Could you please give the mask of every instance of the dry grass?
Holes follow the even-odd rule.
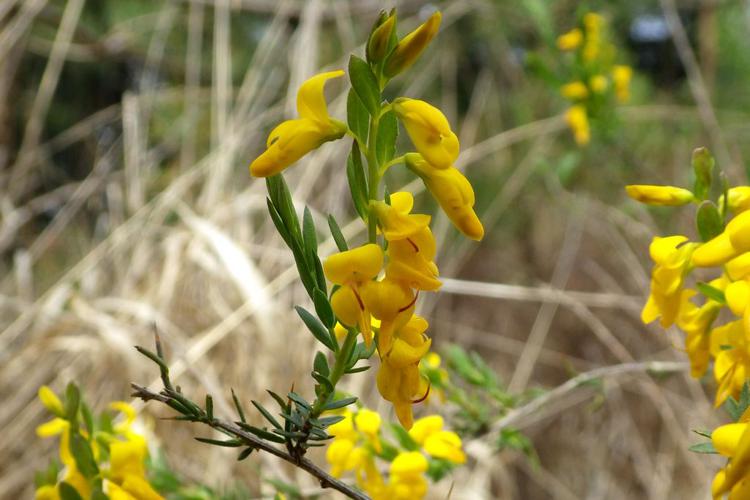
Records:
[[[133,344],[149,345],[155,324],[168,347],[174,377],[190,395],[214,394],[218,413],[230,413],[229,386],[244,399],[263,398],[264,389],[311,391],[306,375],[315,347],[290,307],[306,301],[291,258],[266,215],[264,183],[248,179],[246,164],[261,149],[268,128],[293,109],[296,84],[323,67],[341,67],[363,37],[381,2],[227,0],[159,2],[155,14],[123,22],[96,40],[102,59],[138,49],[135,39],[145,40],[143,71],[118,104],[99,110],[51,138],[44,128],[55,95],[69,83],[61,76],[64,64],[92,53],[77,31],[84,0],[68,0],[46,46],[31,29],[50,6],[46,0],[7,0],[0,4],[0,92],[5,92],[31,51],[45,46],[43,75],[22,113],[25,120],[17,150],[1,151],[0,248],[3,252],[0,330],[0,498],[29,498],[33,471],[43,466],[53,453],[52,443],[34,438],[34,427],[46,417],[35,395],[41,383],[59,390],[70,380],[80,381],[94,406],[127,396],[129,381],[156,383],[154,366],[136,354]],[[488,228],[497,227],[481,245],[462,243],[442,215],[435,217],[435,234],[445,245],[438,262],[446,279],[442,294],[424,299],[422,311],[431,321],[436,346],[452,341],[480,352],[514,390],[559,386],[576,373],[593,370],[604,378],[601,388],[569,384],[552,393],[536,411],[513,413],[512,424],[530,435],[541,458],[537,468],[515,452],[493,453],[488,435],[467,444],[472,462],[434,489],[433,498],[522,498],[705,498],[715,461],[689,453],[686,447],[697,440],[689,429],[711,427],[720,419],[700,385],[686,373],[679,335],[644,328],[637,318],[649,277],[645,249],[655,226],[648,213],[563,188],[552,171],[539,170],[542,160],[555,161],[565,128],[559,116],[525,124],[502,124],[496,118],[510,96],[494,91],[502,77],[488,68],[476,80],[466,115],[458,119],[455,86],[459,69],[453,24],[465,16],[494,15],[491,1],[452,2],[445,7],[445,36],[420,65],[414,80],[398,80],[405,95],[423,96],[436,80],[444,91],[433,99],[445,108],[463,141],[460,163],[470,177],[505,181],[495,189],[484,184],[478,190],[491,193],[481,215]],[[197,429],[157,420],[166,411],[151,404],[143,411],[154,417],[154,434],[177,469],[195,479],[219,486],[239,477],[259,494],[273,491],[257,479],[263,474],[302,485],[304,491],[317,491],[310,478],[261,455],[239,464],[227,450],[195,444],[190,438]],[[342,167],[346,143],[326,144],[287,173],[298,208],[308,204],[322,229],[326,213],[334,213],[350,237],[362,239],[362,225],[352,219]],[[266,16],[261,39],[247,67],[234,67],[231,17],[241,9]],[[55,171],[58,154],[83,145],[95,151],[83,177],[51,186],[45,179]],[[368,373],[352,377],[347,387],[386,414]],[[628,124],[680,118],[673,107],[663,113],[633,108],[624,116]],[[185,85],[165,86],[158,76],[171,60],[179,59]],[[520,214],[530,223],[520,239],[509,239],[503,222]],[[401,26],[414,26],[422,1],[393,2],[408,16]],[[672,376],[660,380],[646,373],[652,360],[662,360]],[[340,85],[332,96],[332,113],[342,116],[346,90]],[[179,55],[169,45],[178,27],[188,36]],[[330,238],[321,243],[321,256],[335,250]],[[688,154],[695,138],[672,145],[687,148],[676,156]],[[696,120],[696,109],[686,108],[683,115]]]

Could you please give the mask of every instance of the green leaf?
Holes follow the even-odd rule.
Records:
[[[360,100],[371,116],[376,116],[380,111],[380,89],[377,80],[370,67],[365,61],[354,55],[350,56],[348,68],[349,70],[349,77],[353,88]]]
[[[715,162],[710,152],[704,147],[694,149],[692,156],[692,164],[695,175],[694,193],[697,199],[705,199],[710,191],[712,180],[712,174]]]
[[[345,372],[347,374],[353,374],[363,372],[368,370],[372,367],[368,365],[365,366],[355,367],[347,369]]]
[[[213,420],[213,400],[211,396],[207,394],[205,398],[205,404],[207,417],[209,420]]]
[[[311,404],[305,400],[302,396],[295,392],[292,391],[288,393],[289,400],[290,399],[306,410],[311,410]]]
[[[311,421],[312,425],[316,425],[322,428],[326,428],[339,422],[345,419],[346,417],[339,415],[333,415],[335,416],[330,416],[318,418]]]
[[[397,135],[398,137],[398,121],[394,112],[390,111],[382,116],[379,123],[376,145],[376,156],[379,165],[383,165],[394,157]]]
[[[234,390],[232,389],[231,388],[231,392],[234,404],[239,416],[241,421],[243,422],[247,421],[241,404]]]
[[[100,489],[98,488],[93,490],[90,499],[93,500],[107,500],[110,498]]]
[[[270,441],[277,443],[286,443],[285,439],[275,434],[264,429],[259,428],[251,425],[242,423],[238,423],[240,427],[262,439]]]
[[[317,255],[317,237],[314,222],[309,207],[305,206],[303,214],[303,241],[305,250],[308,255],[310,254]]]
[[[328,299],[325,293],[318,289],[314,291],[313,297],[316,313],[325,326],[332,329],[336,323],[336,318]]]
[[[278,394],[270,390],[267,390],[267,391],[280,407],[282,411],[288,411],[288,405],[286,401]]]
[[[724,229],[723,220],[716,205],[712,202],[707,200],[702,202],[697,211],[696,216],[696,222],[699,233],[703,242],[708,241],[721,234]]]
[[[70,451],[74,458],[78,469],[87,478],[91,478],[97,475],[99,470],[89,443],[83,436],[76,432],[70,434]]]
[[[329,214],[328,217],[328,224],[333,238],[339,251],[343,252],[348,250],[348,246],[346,240],[343,235],[339,226],[333,215]]]
[[[712,435],[712,432],[708,430],[702,429],[692,429],[692,433],[693,432],[703,437],[709,438],[710,439]]]
[[[318,351],[315,356],[314,361],[314,370],[320,374],[324,376],[329,375],[330,371],[327,359],[325,355],[322,352]]]
[[[409,451],[416,451],[420,449],[419,444],[409,435],[408,431],[398,424],[393,423],[390,426],[393,433],[401,447],[402,448]]]
[[[699,291],[701,293],[709,299],[724,305],[726,305],[726,300],[725,295],[723,291],[712,286],[704,282],[697,282],[696,287]]]
[[[361,156],[359,145],[354,140],[351,152],[347,160],[347,177],[355,209],[362,219],[366,219],[368,212],[368,190],[367,179]]]
[[[332,401],[324,405],[323,408],[324,411],[336,409],[341,408],[347,406],[356,402],[358,398],[356,397],[348,397],[336,401]]]
[[[274,206],[277,210],[291,238],[296,241],[301,242],[301,231],[298,217],[297,217],[290,191],[284,179],[282,173],[266,178],[267,188]]]
[[[92,436],[94,429],[93,416],[90,409],[85,401],[81,401],[80,406],[81,412],[86,429]]]
[[[79,493],[73,486],[68,483],[63,481],[58,485],[58,489],[60,496],[61,500],[83,500]]]
[[[335,347],[331,340],[330,332],[323,323],[301,306],[295,306],[295,309],[309,330],[317,340],[327,347],[332,351],[335,351]]]
[[[72,423],[76,423],[80,400],[80,392],[77,386],[72,382],[67,385],[66,390],[65,404],[64,405],[66,419]]]
[[[696,453],[707,454],[716,454],[718,453],[714,447],[712,442],[708,441],[709,442],[704,442],[695,444],[690,446],[688,450]]]
[[[251,453],[256,449],[252,447],[247,447],[249,448],[245,448],[239,455],[238,454],[237,461],[242,461],[249,457]]]
[[[325,387],[329,394],[334,391],[334,387],[331,381],[325,376],[320,373],[316,372],[312,372],[312,376],[320,385]]]
[[[350,129],[359,139],[363,144],[367,141],[369,130],[369,113],[353,88],[350,88],[347,98],[347,121]]]
[[[250,401],[266,419],[275,427],[280,429],[282,426],[274,416],[258,402],[254,400]]]
[[[226,447],[239,447],[243,445],[243,441],[239,439],[232,439],[223,441],[209,438],[195,437],[194,439],[200,442],[217,446]]]
[[[292,247],[292,241],[288,231],[287,230],[281,217],[270,198],[266,198],[268,210],[272,220],[278,232],[284,240],[288,247]]]

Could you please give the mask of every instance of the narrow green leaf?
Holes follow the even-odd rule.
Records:
[[[231,392],[234,404],[239,416],[241,421],[244,422],[246,421],[244,411],[240,402],[234,390],[232,389],[231,388]]]
[[[323,428],[326,428],[341,421],[345,419],[345,417],[341,415],[335,415],[333,416],[323,417],[316,419],[312,421],[313,425],[317,425]]]
[[[317,340],[327,347],[332,351],[335,351],[334,343],[333,345],[329,331],[324,324],[301,306],[295,306],[295,309],[309,330]]]
[[[347,121],[350,129],[359,139],[363,144],[367,142],[369,130],[369,113],[353,88],[350,88],[347,98]]]
[[[710,439],[712,435],[712,432],[708,430],[702,429],[692,429],[692,433],[693,432],[703,437],[709,438]]]
[[[392,110],[382,116],[379,123],[376,145],[376,155],[379,165],[383,165],[394,157],[397,135],[398,137],[398,122],[395,114]]]
[[[281,217],[270,198],[266,198],[268,210],[275,227],[289,248],[292,245],[289,233],[284,225],[283,221]]]
[[[271,432],[248,424],[238,423],[239,426],[245,430],[255,435],[260,438],[277,443],[286,443],[285,439]]]
[[[242,461],[249,457],[251,453],[256,449],[252,447],[247,447],[249,448],[245,448],[239,455],[238,454],[237,461]]]
[[[311,259],[313,263],[313,267],[315,271],[316,282],[317,284],[316,291],[318,290],[322,291],[324,297],[327,293],[327,287],[326,280],[323,268],[320,259],[316,253],[311,254]],[[314,298],[314,291],[313,296]]]
[[[295,392],[291,391],[288,394],[289,399],[290,399],[306,410],[311,410],[311,406],[309,402],[305,400],[302,396]]]
[[[94,421],[93,416],[90,409],[83,399],[80,403],[81,412],[86,429],[90,435],[93,435],[94,429]]]
[[[267,390],[267,391],[280,407],[282,411],[288,411],[288,405],[285,399],[283,398],[278,394],[270,390]]]
[[[316,313],[325,326],[329,328],[333,328],[336,322],[336,318],[328,299],[326,295],[323,291],[316,289],[314,292],[313,297]]]
[[[349,70],[349,77],[353,88],[360,100],[371,116],[377,116],[380,110],[380,89],[377,80],[370,67],[365,61],[354,55],[350,57],[348,68]]]
[[[307,206],[305,206],[303,214],[303,226],[302,230],[303,234],[303,241],[305,249],[307,253],[317,255],[317,240],[316,231],[311,212]]]
[[[696,453],[707,454],[714,454],[718,453],[714,447],[712,442],[708,442],[698,443],[690,446],[688,450]]]
[[[419,444],[415,442],[413,438],[409,435],[408,431],[398,424],[395,423],[390,425],[392,431],[397,440],[402,448],[410,451],[414,451],[419,450]]]
[[[355,367],[347,369],[345,372],[347,374],[353,374],[362,372],[366,371],[370,369],[370,368],[369,364],[365,366]]]
[[[74,458],[78,469],[86,478],[91,478],[97,475],[99,470],[89,443],[83,436],[78,433],[71,433],[69,445],[70,447],[70,451]]]
[[[694,149],[692,157],[692,164],[695,175],[694,194],[699,199],[705,199],[710,191],[712,180],[712,174],[714,167],[715,161],[708,149],[704,147]]]
[[[330,371],[327,359],[325,355],[322,352],[318,351],[315,356],[313,366],[315,371],[324,376],[329,375]]]
[[[163,359],[162,359],[156,354],[147,349],[140,346],[135,346],[135,348],[138,352],[152,360],[155,363],[163,370],[168,370],[168,366]]]
[[[331,410],[341,408],[347,406],[356,402],[358,398],[356,397],[348,397],[339,400],[330,402],[324,405],[323,408],[325,410]]]
[[[281,424],[278,421],[270,412],[264,408],[261,404],[254,400],[250,401],[258,410],[274,427],[278,428],[282,428]]]
[[[704,242],[709,240],[721,234],[724,229],[723,220],[716,205],[712,202],[707,200],[702,202],[697,211],[696,216],[696,222],[699,234]]]
[[[239,439],[235,439],[225,440],[225,441],[208,438],[198,437],[193,438],[200,442],[217,446],[226,447],[239,447],[243,445],[243,441]]]
[[[64,406],[65,412],[66,420],[73,422],[77,421],[77,417],[80,401],[80,392],[77,386],[71,382],[66,386],[66,394]]]
[[[320,373],[316,372],[312,372],[312,377],[330,393],[334,391],[334,387],[331,381],[325,376]]]
[[[207,394],[205,398],[205,405],[207,417],[209,420],[213,420],[213,400],[211,396]]]
[[[341,252],[348,251],[348,246],[346,240],[338,224],[333,215],[329,214],[327,219],[330,231],[338,249]]]
[[[704,282],[697,282],[696,287],[699,291],[701,293],[708,298],[714,301],[724,305],[726,304],[726,300],[725,295],[723,291],[712,286]]]
[[[362,219],[366,219],[368,212],[368,187],[364,168],[358,144],[354,140],[351,152],[347,160],[347,177],[354,206],[356,211]]]
[[[58,485],[58,489],[60,496],[61,500],[83,500],[77,490],[71,485],[64,481]]]
[[[268,190],[271,195],[271,199],[291,237],[297,241],[301,241],[301,231],[299,221],[294,206],[291,194],[282,174],[266,178]]]

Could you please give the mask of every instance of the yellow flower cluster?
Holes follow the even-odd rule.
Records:
[[[52,420],[37,427],[37,435],[44,437],[60,436],[59,456],[64,468],[64,474],[57,483],[42,485],[36,491],[36,500],[61,500],[60,483],[64,482],[73,488],[83,498],[91,498],[95,488],[101,485],[101,490],[112,500],[160,500],[164,498],[156,492],[146,478],[145,462],[148,454],[146,439],[134,430],[135,410],[127,403],[118,401],[110,404],[110,409],[122,414],[124,420],[114,425],[109,430],[97,429],[94,437],[86,430],[62,417],[65,413],[62,402],[48,386],[42,386],[39,390],[39,399],[50,412],[57,416]],[[78,463],[71,443],[75,440],[79,442],[84,440],[92,455],[98,471],[95,475],[85,475]]]
[[[726,209],[734,216],[717,235],[705,242],[691,242],[686,235],[655,237],[649,249],[654,265],[652,273],[650,296],[642,312],[642,319],[646,324],[658,319],[665,329],[675,323],[686,335],[686,350],[690,359],[693,377],[700,377],[708,370],[709,362],[713,359],[713,373],[718,387],[715,400],[717,407],[730,396],[737,397],[750,374],[750,215],[748,197],[750,190],[747,186],[727,190]],[[627,191],[630,196],[639,201],[655,205],[682,205],[695,200],[691,191],[671,186],[628,186]],[[686,286],[687,278],[697,268],[716,268],[715,278],[709,282],[696,285],[697,290]],[[720,325],[714,325],[722,309],[728,309],[734,318]],[[696,304],[693,300],[703,295],[702,303]],[[718,205],[723,209],[724,203],[723,195]]]
[[[570,101],[571,106],[565,114],[565,119],[579,145],[584,145],[590,142],[591,136],[589,117],[598,113],[602,106],[611,106],[611,96],[621,103],[629,100],[629,91],[632,69],[627,65],[613,64],[616,53],[614,46],[607,40],[606,20],[597,13],[589,12],[583,16],[582,27],[577,27],[557,38],[558,49],[564,52],[571,52],[575,57],[569,81],[561,86],[560,91],[563,97]]]
[[[424,417],[415,422],[408,435],[415,449],[404,449],[386,441],[381,432],[381,418],[375,411],[364,408],[354,412],[347,410],[341,414],[343,419],[329,428],[329,432],[335,438],[327,450],[326,457],[331,466],[331,474],[337,478],[350,471],[355,474],[357,485],[375,500],[417,500],[423,498],[427,491],[426,473],[430,459],[438,459],[454,464],[464,464],[466,460],[459,435],[445,429],[442,417],[435,415]],[[386,479],[377,466],[376,459],[390,462]]]
[[[365,154],[369,168],[369,193],[367,223],[371,231],[369,243],[330,256],[322,265],[326,278],[335,285],[330,303],[339,323],[348,329],[359,330],[368,348],[375,337],[381,363],[376,383],[382,396],[393,404],[397,417],[404,427],[410,428],[413,422],[412,405],[423,400],[429,394],[429,385],[419,373],[418,363],[429,351],[431,342],[425,333],[429,323],[413,313],[419,291],[435,291],[441,286],[435,261],[436,243],[429,226],[431,216],[411,213],[414,202],[411,192],[395,192],[386,200],[378,199],[378,184],[383,174],[394,164],[403,163],[419,177],[456,228],[471,239],[482,240],[484,229],[474,210],[475,198],[472,186],[463,174],[453,166],[459,154],[459,141],[442,111],[424,101],[403,97],[396,98],[392,103],[381,103],[379,112],[371,110],[371,132],[368,144],[344,124],[328,116],[323,93],[325,80],[343,75],[343,71],[334,71],[315,76],[303,84],[298,93],[297,106],[300,118],[286,121],[274,129],[269,136],[267,150],[249,165],[252,175],[262,177],[275,175],[324,142],[351,135]],[[381,90],[387,79],[409,67],[437,32],[441,17],[437,12],[397,44],[384,60],[384,47],[393,27],[393,14],[385,19],[372,33],[366,49]],[[378,164],[372,134],[377,132],[378,121],[388,112],[393,113],[404,127],[416,150],[382,165]]]

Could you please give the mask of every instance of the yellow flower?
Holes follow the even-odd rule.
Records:
[[[714,406],[719,407],[730,395],[737,398],[750,372],[750,353],[745,331],[742,320],[737,320],[713,329],[710,335],[711,353],[714,358],[714,377],[718,385]]]
[[[712,486],[712,494],[714,499],[719,499],[729,492],[729,498],[738,500],[747,498],[750,493],[750,434],[747,423],[738,423],[721,426],[712,433],[712,441],[718,452],[731,459],[727,466],[718,472],[714,479]]]
[[[433,261],[436,253],[436,244],[429,226],[430,216],[409,213],[413,205],[413,198],[410,192],[398,192],[391,195],[391,206],[381,202],[373,202],[373,207],[378,218],[380,227],[386,239],[389,243],[387,253],[389,260],[385,270],[387,278],[419,290],[436,290],[441,286],[441,282],[437,279],[438,273],[437,267]]]
[[[750,209],[750,186],[739,186],[728,189],[728,197],[727,206],[735,213],[739,213],[744,211]],[[722,195],[719,199],[719,206],[723,205],[724,196]]]
[[[433,167],[440,169],[446,169],[450,167],[459,155],[459,140],[451,129],[448,121],[440,110],[424,101],[402,97],[397,99],[393,103],[393,110],[400,119],[417,150]]]
[[[584,83],[579,81],[575,81],[566,84],[561,87],[561,94],[566,98],[570,100],[582,100],[588,97],[589,92],[587,87]]]
[[[442,418],[438,415],[432,415],[417,420],[409,431],[409,435],[430,455],[436,458],[441,458],[457,464],[465,463],[467,457],[461,449],[462,444],[459,436],[454,432],[443,430],[444,423]]]
[[[384,260],[382,250],[377,244],[369,244],[350,250],[332,255],[323,263],[324,274],[330,281],[341,286],[331,297],[331,305],[341,323],[350,327],[358,326],[363,335],[365,343],[369,346],[371,341],[371,334],[370,313],[367,309],[361,297],[360,289],[379,274]]]
[[[645,204],[661,206],[679,206],[687,204],[694,200],[694,196],[692,192],[686,189],[673,186],[649,185],[628,185],[626,188],[627,195],[635,200]]]
[[[373,447],[376,453],[380,453],[382,449],[378,433],[381,425],[381,418],[378,413],[368,409],[364,408],[357,412],[354,418],[354,422],[358,431],[360,432]]]
[[[631,67],[624,65],[615,65],[613,69],[612,76],[614,84],[616,98],[621,102],[625,102],[629,100],[630,94],[630,80],[631,82],[633,72]]]
[[[593,92],[598,93],[603,93],[607,88],[609,84],[608,80],[605,75],[598,74],[593,76],[589,79],[589,84]]]
[[[743,279],[750,276],[750,252],[746,252],[726,262],[725,267],[726,272],[730,279],[735,280]]]
[[[605,21],[604,17],[599,14],[593,12],[589,12],[584,15],[583,20],[584,27],[585,27],[587,36],[593,35],[594,36],[598,35],[604,25]]]
[[[403,71],[413,64],[437,33],[441,22],[441,14],[439,11],[434,13],[422,24],[413,31],[400,40],[385,62],[383,73],[388,77],[392,77]]]
[[[250,173],[256,177],[267,177],[277,174],[323,143],[340,138],[344,135],[347,129],[346,125],[330,117],[328,113],[323,91],[325,82],[329,79],[340,77],[345,73],[341,70],[337,70],[316,75],[304,82],[299,89],[297,97],[297,108],[300,118],[282,122],[269,135],[267,142],[267,150],[252,162],[250,166]]]
[[[575,105],[568,109],[565,114],[565,121],[572,130],[576,143],[580,145],[584,145],[590,143],[590,128],[587,113],[585,107],[581,105]]]
[[[60,500],[60,496],[57,485],[45,485],[38,488],[35,492],[35,500]]]
[[[428,463],[425,457],[421,453],[420,452],[402,452],[398,454],[391,464],[390,469],[390,498],[397,500],[407,500],[420,499],[426,494],[427,488],[427,482],[424,475],[428,467]]]
[[[38,396],[43,405],[52,413],[58,416],[64,416],[64,411],[63,404],[53,391],[48,387],[49,386],[44,385],[39,388],[38,392]]]
[[[722,233],[699,247],[695,252],[693,256],[693,264],[700,267],[709,267],[721,265],[743,253],[750,251],[750,211],[744,211],[739,214],[730,221]]]
[[[655,236],[650,246],[650,253],[654,264],[651,280],[651,293],[641,315],[642,321],[647,324],[661,317],[660,325],[664,328],[669,327],[676,319],[682,302],[681,298],[685,275],[691,260],[691,256],[697,245],[693,243],[684,243],[688,240],[685,236],[677,235],[663,238]]]
[[[420,155],[415,153],[408,153],[405,159],[406,165],[415,173],[421,177],[425,185],[457,229],[469,238],[480,241],[484,235],[483,227],[473,208],[475,201],[473,187],[462,173],[453,167],[442,169],[435,168]]]
[[[117,482],[121,482],[128,476],[137,476],[141,477],[145,476],[145,468],[144,464],[147,454],[147,449],[144,441],[123,441],[115,440],[110,445],[110,470],[111,478]]]
[[[574,50],[580,46],[583,41],[583,32],[579,28],[575,28],[564,34],[560,35],[557,39],[557,45],[559,49],[565,51],[569,51]]]
[[[416,297],[410,288],[401,283],[388,278],[378,281],[371,281],[362,287],[361,294],[363,304],[372,316],[380,320],[378,339],[378,348],[381,353],[390,350],[394,330],[399,329],[408,322],[414,311]]]
[[[716,318],[721,308],[721,304],[708,299],[705,304],[699,307],[694,304],[689,300],[697,293],[692,290],[683,290],[677,320],[677,324],[686,334],[685,343],[691,366],[691,375],[696,378],[702,377],[705,373],[709,363],[710,331],[711,325]]]

